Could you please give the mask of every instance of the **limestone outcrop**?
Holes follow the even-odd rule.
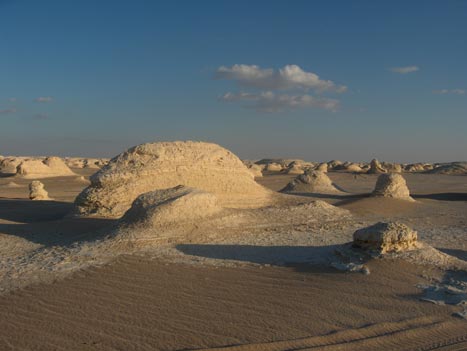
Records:
[[[94,215],[118,218],[129,209],[133,201],[141,194],[156,190],[169,188],[179,185],[192,187],[209,192],[217,196],[222,206],[236,208],[259,207],[268,202],[273,193],[255,182],[252,174],[237,156],[218,145],[210,143],[189,141],[161,142],[143,144],[131,148],[114,158],[105,166],[91,177],[91,185],[82,191],[75,200],[76,209],[75,214],[80,215]]]

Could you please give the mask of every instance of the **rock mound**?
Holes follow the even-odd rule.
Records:
[[[319,193],[326,194],[328,193],[333,194],[341,192],[333,183],[326,173],[321,171],[311,170],[307,170],[304,174],[300,175],[293,180],[284,187],[280,192],[291,193]]]
[[[375,188],[372,194],[374,196],[394,198],[415,201],[410,197],[410,193],[405,180],[401,174],[397,173],[388,173],[386,174],[382,174],[378,177]]]
[[[21,176],[26,179],[38,179],[51,177],[68,176],[77,176],[65,163],[61,158],[57,157],[48,157],[44,160],[36,159],[26,160],[19,164],[17,168],[17,175]]]
[[[50,200],[48,193],[44,188],[44,184],[42,182],[35,180],[36,181],[32,181],[29,185],[29,198],[32,200]]]
[[[222,206],[242,208],[247,207],[260,207],[269,201],[272,192],[256,183],[253,176],[237,156],[216,144],[190,141],[182,142],[164,142],[148,143],[133,147],[114,158],[105,166],[91,177],[91,185],[85,189],[75,200],[76,208],[75,214],[114,217],[119,217],[130,207],[132,203],[139,195],[151,191],[170,188],[181,184],[210,192],[217,196]]]
[[[158,190],[139,195],[122,218],[121,222],[127,225],[150,228],[153,227],[165,227],[173,225],[182,225],[188,223],[192,223],[197,220],[208,217],[218,213],[222,210],[215,195],[199,189],[179,185],[173,188]]]
[[[394,222],[380,222],[371,226],[357,230],[353,235],[353,242],[354,246],[362,248],[366,250],[376,251],[382,254],[390,252],[398,252],[412,249],[417,247],[417,232],[402,223]]]

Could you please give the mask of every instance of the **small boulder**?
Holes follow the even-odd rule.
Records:
[[[396,222],[380,222],[371,226],[357,230],[353,235],[353,245],[357,247],[372,251],[376,251],[382,254],[390,252],[398,252],[408,250],[417,247],[417,232],[413,230],[404,224]]]

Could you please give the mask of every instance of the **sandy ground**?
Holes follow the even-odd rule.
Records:
[[[319,199],[350,211],[351,217],[318,221],[278,209],[254,212],[250,214],[267,220],[282,215],[291,218],[282,220],[279,227],[270,222],[262,228],[230,227],[221,222],[217,228],[200,228],[190,236],[184,236],[174,244],[167,243],[149,252],[121,256],[115,260],[93,260],[92,252],[75,245],[88,239],[93,231],[105,231],[114,224],[112,220],[64,218],[71,208],[71,201],[86,184],[71,178],[44,179],[45,187],[54,201],[34,202],[27,200],[27,181],[12,177],[0,179],[0,257],[3,275],[0,287],[4,292],[0,299],[0,350],[173,350],[226,347],[242,350],[372,350],[467,349],[467,322],[455,316],[463,306],[434,304],[420,301],[423,286],[444,280],[449,273],[436,267],[416,265],[403,260],[371,260],[366,262],[372,274],[344,273],[322,265],[321,259],[336,246],[350,241],[354,229],[385,219],[398,219],[418,230],[420,239],[444,252],[467,262],[467,178],[462,176],[404,174],[416,203],[368,198],[366,194],[373,189],[376,179],[373,175],[357,176],[335,172],[328,175],[349,195],[308,195],[302,200]],[[293,177],[282,175],[270,175],[257,180],[274,191],[282,188]],[[88,177],[93,170],[73,170]],[[13,181],[20,187],[6,187]],[[234,214],[237,219],[246,215]]]

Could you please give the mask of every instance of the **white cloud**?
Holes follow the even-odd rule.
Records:
[[[16,113],[16,109],[12,108],[8,109],[6,109],[0,110],[0,114],[12,114]]]
[[[223,79],[236,81],[241,86],[270,90],[302,89],[307,90],[311,89],[319,92],[330,91],[340,93],[347,91],[347,87],[342,85],[337,85],[333,82],[329,80],[323,80],[315,73],[305,71],[297,65],[287,65],[277,71],[271,68],[263,69],[255,65],[236,64],[230,67],[222,66],[218,68],[214,76],[217,79]]]
[[[414,72],[419,71],[419,67],[417,66],[404,66],[402,67],[394,67],[390,68],[391,71],[397,73],[402,74],[406,74]]]
[[[236,102],[243,101],[250,102],[243,107],[255,109],[255,110],[261,112],[279,112],[285,110],[291,110],[299,108],[319,108],[331,111],[337,111],[339,106],[339,101],[335,99],[316,97],[307,94],[301,95],[276,94],[270,91],[267,91],[256,94],[244,92],[236,93],[232,93],[230,92],[223,95],[220,100],[228,102]]]
[[[45,97],[38,97],[34,99],[35,102],[42,103],[48,103],[53,101],[53,97],[47,96]]]
[[[448,94],[460,95],[464,95],[467,94],[467,90],[463,89],[443,89],[439,90],[434,90],[433,93],[435,94],[439,94],[443,95]]]

